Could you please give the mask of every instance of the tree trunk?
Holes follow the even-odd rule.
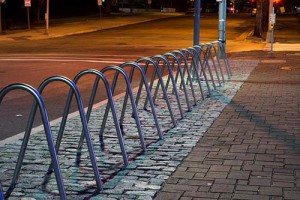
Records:
[[[41,23],[41,8],[44,2],[44,0],[38,0],[37,9],[37,23]]]
[[[263,13],[262,7],[263,9],[262,2],[264,0],[256,0],[256,19],[255,26],[254,35],[258,37],[261,37],[262,35],[262,15],[263,17],[262,11]]]
[[[256,0],[256,6],[257,10],[256,17],[256,21],[255,26],[254,35],[258,37],[262,37],[262,35],[268,31],[268,27],[269,11],[269,0]]]

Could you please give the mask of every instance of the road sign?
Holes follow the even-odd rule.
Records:
[[[24,0],[24,3],[25,7],[31,7],[31,0]]]
[[[102,0],[98,0],[98,6],[102,6]]]
[[[275,24],[276,20],[276,14],[272,13],[271,13],[269,17],[269,20],[270,24]]]

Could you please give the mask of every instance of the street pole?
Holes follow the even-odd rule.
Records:
[[[218,40],[224,44],[226,43],[226,0],[217,0],[219,3],[219,35]]]
[[[27,7],[27,16],[28,28],[30,31],[30,16],[29,7]]]
[[[271,24],[269,19],[268,22],[268,30],[266,40],[267,43],[270,43],[272,39],[271,40],[272,32],[271,34],[272,30]],[[270,16],[273,12],[273,0],[269,0],[269,18]]]
[[[194,41],[193,39],[194,45],[199,45],[200,41],[200,16],[201,0],[195,0],[194,5]]]
[[[46,5],[46,12],[45,16],[46,26],[45,34],[48,35],[49,35],[49,0],[47,0]]]
[[[0,34],[2,34],[2,16],[1,11],[2,1],[0,0]]]

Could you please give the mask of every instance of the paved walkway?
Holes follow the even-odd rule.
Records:
[[[242,87],[197,144],[193,150],[167,181],[155,199],[157,200],[178,199],[186,200],[195,199],[293,199],[300,199],[300,65],[299,52],[283,52],[271,54],[259,52],[255,54],[245,53],[238,54],[233,57],[258,58],[260,62]]]
[[[53,38],[66,36],[71,35],[91,32],[106,29],[144,22],[148,21],[177,16],[184,15],[183,13],[171,13],[149,12],[143,12],[145,13],[131,15],[125,14],[124,16],[118,15],[113,15],[109,17],[95,18],[84,18],[60,19],[58,20],[54,19],[50,19],[49,34],[45,34],[46,28],[45,26],[39,26],[31,28],[31,30],[5,30],[4,34],[0,34],[0,41],[26,40],[36,40]]]
[[[300,193],[300,97],[300,85],[299,51],[287,52],[296,46],[292,44],[285,52],[277,52],[272,54],[265,51],[232,53],[230,58],[234,76],[222,87],[215,91],[213,96],[198,104],[179,121],[176,128],[172,128],[170,120],[166,111],[163,102],[159,102],[157,109],[163,129],[168,131],[164,136],[164,140],[158,141],[153,122],[149,118],[149,113],[141,113],[142,124],[148,145],[148,153],[140,156],[139,141],[136,137],[135,127],[129,117],[124,129],[126,133],[125,140],[128,153],[131,158],[129,166],[125,168],[120,164],[122,159],[113,128],[105,131],[106,149],[99,148],[98,134],[100,121],[99,116],[103,115],[103,110],[100,106],[92,116],[90,126],[102,177],[104,182],[104,190],[99,194],[95,192],[95,185],[87,151],[83,151],[82,161],[78,167],[74,161],[80,129],[80,119],[76,116],[69,122],[66,128],[66,138],[61,147],[60,160],[65,186],[70,199],[163,199],[295,199],[299,199]],[[12,194],[10,199],[30,198],[37,199],[58,199],[57,187],[53,175],[45,186],[41,184],[49,163],[49,157],[43,131],[32,135],[21,173],[20,182]],[[6,192],[20,145],[22,140],[17,140],[0,147],[0,166],[1,182]],[[42,30],[30,33],[32,37],[27,37],[29,32],[15,33],[20,35],[0,35],[0,40],[29,39],[45,39],[49,37],[43,34]],[[174,97],[172,103],[177,121],[179,116]],[[59,123],[52,127],[54,132],[58,129]],[[275,46],[277,51],[281,48],[280,44]],[[50,30],[50,37],[54,31],[54,27]],[[118,106],[122,105],[119,101]]]

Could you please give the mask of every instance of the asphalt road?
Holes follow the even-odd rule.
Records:
[[[0,45],[0,89],[12,83],[19,82],[23,82],[31,85],[37,88],[42,81],[51,76],[58,75],[62,75],[72,79],[80,71],[91,68],[100,69],[109,65],[118,65],[127,61],[133,61],[141,57],[164,53],[172,50],[184,48],[192,46],[193,40],[193,16],[183,16],[159,20],[89,33],[46,40],[36,40],[34,41],[26,40],[2,43]],[[13,92],[6,96],[0,108],[0,140],[1,140],[24,131],[30,109],[32,102],[32,97],[21,91]],[[53,83],[46,88],[43,95],[50,120],[56,119],[61,116],[65,103],[65,99],[68,89],[62,83]],[[227,15],[227,40],[234,40],[251,29],[254,19],[248,14]],[[212,41],[218,39],[218,18],[217,14],[204,15],[201,19],[201,30],[200,34],[201,42]],[[87,105],[93,80],[90,76],[79,82],[79,86],[85,106]],[[118,88],[117,93],[123,92],[125,89],[124,85]],[[97,101],[104,99],[105,95],[97,96]],[[41,124],[40,119],[36,119],[35,126]],[[111,75],[107,74],[107,78],[111,79]],[[73,111],[77,109],[73,106]]]

